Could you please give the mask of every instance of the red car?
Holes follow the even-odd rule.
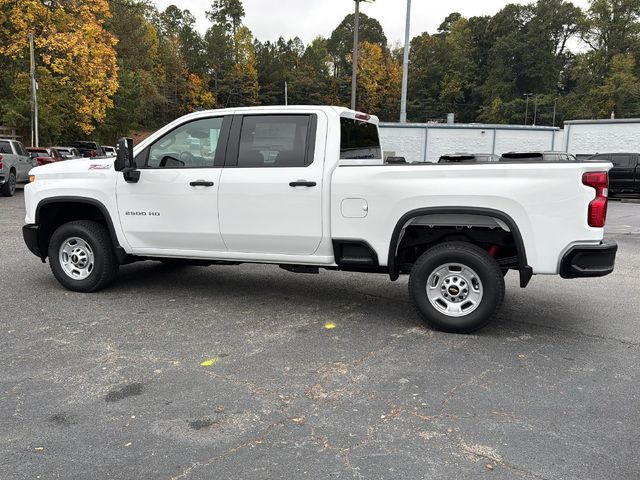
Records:
[[[37,162],[38,166],[44,165],[64,160],[64,159],[55,148],[33,147],[28,147],[26,150],[28,151],[31,158]]]

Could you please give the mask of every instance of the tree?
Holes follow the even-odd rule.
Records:
[[[259,88],[255,54],[253,46],[253,38],[249,28],[242,26],[238,28],[234,41],[235,48],[233,53],[236,60],[232,67],[231,71],[221,80],[220,87],[218,94],[218,104],[222,107],[230,107],[253,106],[258,104],[259,98]]]
[[[447,16],[441,24],[438,29],[438,33],[444,33],[446,34],[450,32],[452,28],[462,17],[461,13],[455,12]]]
[[[603,97],[602,106],[599,113],[601,116],[605,117],[612,112],[619,118],[631,117],[640,114],[640,81],[638,77],[635,73],[636,67],[636,59],[632,53],[613,55],[610,74],[605,80],[603,85],[599,89],[599,93]]]
[[[182,10],[171,4],[164,12],[160,13],[159,18],[160,35],[164,37],[172,37],[178,39],[181,54],[189,71],[200,74],[204,74],[206,70],[205,41],[195,29],[195,18],[189,10]]]
[[[116,54],[115,49],[116,40],[103,26],[110,16],[108,0],[87,0],[83,2],[42,2],[38,0],[22,0],[17,3],[11,0],[0,0],[0,10],[6,16],[0,27],[0,58],[23,61],[27,51],[27,33],[34,31],[38,65],[41,73],[49,79],[41,85],[41,104],[44,109],[55,107],[57,98],[56,91],[68,96],[64,111],[68,132],[88,135],[92,133],[96,125],[104,120],[108,108],[112,106],[112,98],[118,87]],[[43,130],[55,131],[57,127],[46,124],[58,116],[41,118]],[[14,107],[25,106],[24,99],[13,97]],[[10,82],[14,84],[21,81],[17,76]],[[21,88],[14,88],[13,92],[21,92]],[[23,118],[29,118],[28,114],[23,111]],[[48,106],[47,99],[51,102]]]
[[[96,135],[102,141],[112,143],[121,136],[128,136],[133,129],[152,128],[158,126],[156,111],[160,109],[163,99],[160,93],[163,87],[164,75],[159,52],[160,40],[158,31],[149,19],[155,11],[145,2],[136,0],[118,0],[110,2],[112,17],[105,24],[105,28],[117,38],[116,50],[118,62],[118,79],[119,87],[113,98],[113,105],[107,112],[104,122],[97,127]]]
[[[328,41],[327,46],[329,52],[333,58],[334,67],[336,78],[350,73],[351,65],[351,58],[353,50],[353,38],[355,15],[349,13],[332,33]],[[387,49],[387,39],[381,25],[377,20],[360,12],[359,23],[359,41],[380,45],[383,49]]]
[[[214,0],[211,6],[211,10],[206,12],[207,18],[213,23],[223,26],[232,32],[233,37],[235,37],[245,15],[245,11],[241,0]]]

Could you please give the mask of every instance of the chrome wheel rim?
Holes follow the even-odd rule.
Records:
[[[465,265],[458,263],[448,263],[435,268],[428,277],[426,291],[429,302],[438,312],[451,317],[462,317],[468,315],[477,309],[483,298],[483,286],[480,278],[474,270]]]
[[[93,251],[86,241],[78,237],[71,237],[64,241],[61,246],[59,252],[59,261],[62,268],[66,275],[75,280],[82,280],[87,278],[93,271],[95,261]]]

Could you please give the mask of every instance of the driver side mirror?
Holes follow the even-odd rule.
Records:
[[[123,172],[123,175],[126,182],[131,183],[137,183],[140,177],[140,173],[137,169],[134,159],[133,152],[133,140],[130,138],[122,138],[118,140],[116,152],[116,159],[114,163],[114,170]]]

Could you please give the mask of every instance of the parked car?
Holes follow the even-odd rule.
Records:
[[[496,162],[500,160],[500,156],[493,154],[483,154],[461,153],[455,153],[457,154],[444,155],[440,157],[438,163],[463,163],[486,162]]]
[[[614,164],[609,173],[610,177],[609,189],[611,194],[634,193],[640,193],[640,154],[636,153],[612,153],[608,154],[600,154],[590,157],[590,160],[599,161],[608,161]]]
[[[387,274],[393,282],[402,274],[409,275],[408,287],[411,300],[424,321],[433,328],[464,334],[484,327],[500,309],[505,291],[504,273],[511,269],[518,272],[521,287],[527,286],[533,274],[556,275],[566,278],[605,276],[613,271],[617,244],[604,240],[609,162],[568,162],[551,164],[523,161],[516,167],[507,163],[402,165],[384,164],[377,118],[340,107],[312,107],[264,107],[199,111],[176,120],[134,147],[132,139],[120,139],[116,159],[81,160],[34,168],[34,179],[25,189],[26,221],[22,234],[30,251],[43,261],[48,257],[53,276],[67,289],[80,292],[94,292],[114,282],[120,265],[152,258],[159,261],[210,264],[267,263],[297,274],[315,274],[321,269]],[[186,138],[211,139],[211,144],[199,154],[192,153]]]
[[[115,157],[116,155],[116,148],[112,146],[102,146],[102,148],[106,156],[111,157]]]
[[[35,164],[30,157],[22,143],[18,141],[10,139],[0,139],[0,194],[3,196],[13,196],[15,193],[16,185],[22,183],[28,183],[29,179],[29,172]]]
[[[90,141],[76,141],[70,145],[75,148],[80,152],[83,157],[91,157],[89,158],[98,157],[104,157],[105,153],[101,146],[98,143]]]
[[[54,147],[64,160],[83,158],[82,154],[75,148],[71,147]]]
[[[64,159],[57,150],[53,148],[35,147],[28,147],[27,150],[32,159],[36,162],[38,166],[44,165],[64,160]]]
[[[561,162],[576,162],[577,160],[575,156],[565,152],[543,151],[541,152],[511,152],[502,154],[500,161],[504,162],[527,161]]]

